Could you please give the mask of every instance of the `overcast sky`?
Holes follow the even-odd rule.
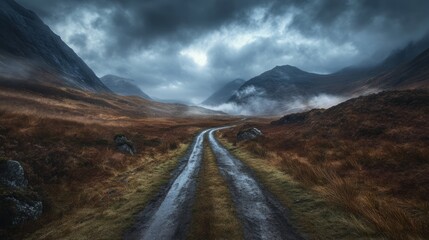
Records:
[[[222,85],[236,78],[248,79],[276,66],[290,64],[310,72],[329,73],[350,65],[380,61],[393,50],[423,37],[429,30],[429,1],[424,0],[263,0],[89,0],[16,0],[21,4],[37,13],[69,46],[73,48],[100,77],[106,74],[114,74],[128,78],[135,79],[145,92],[153,97],[186,100],[196,103],[201,101]]]

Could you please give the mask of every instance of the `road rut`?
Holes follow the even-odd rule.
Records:
[[[214,135],[215,131],[228,127],[210,129],[209,134],[209,141],[217,160],[220,171],[227,181],[240,218],[242,221],[244,228],[245,239],[281,239],[294,240],[302,238],[294,229],[289,222],[287,210],[272,196],[262,188],[252,175],[248,168],[244,164],[229,153],[216,139]]]
[[[208,129],[199,133],[186,157],[182,159],[182,163],[177,170],[169,185],[159,195],[157,199],[149,204],[140,215],[134,227],[125,234],[124,239],[137,239],[147,240],[158,239],[162,240],[177,239],[185,239],[187,229],[191,219],[192,205],[194,201],[197,181],[194,181],[198,175],[202,161],[204,149],[204,140],[206,133],[221,173],[226,180],[240,219],[244,227],[244,233],[245,239],[267,239],[271,240],[280,239],[293,240],[302,239],[289,222],[287,210],[268,192],[263,189],[253,176],[250,170],[219,143],[215,137],[214,132],[228,127]]]
[[[197,177],[201,164],[204,146],[203,143],[205,134],[209,130],[205,130],[199,134],[193,144],[192,150],[183,169],[170,185],[164,197],[160,199],[154,204],[148,206],[143,212],[135,227],[125,237],[125,239],[138,239],[147,240],[160,239],[164,240],[171,239],[185,239],[187,225],[189,224],[193,200],[195,195],[196,183],[195,178]]]

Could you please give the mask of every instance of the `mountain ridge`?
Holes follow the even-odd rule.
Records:
[[[134,80],[120,77],[115,75],[109,74],[100,78],[101,81],[114,92],[120,95],[125,96],[137,96],[141,97],[145,99],[152,99],[152,98],[141,90],[138,86],[134,84]]]
[[[375,66],[367,67],[349,67],[330,74],[320,74],[307,72],[290,65],[277,66],[252,78],[242,85],[237,91],[227,102],[243,106],[250,104],[255,101],[255,98],[280,102],[290,102],[302,98],[307,98],[321,94],[326,94],[342,96],[354,96],[364,94],[368,92],[386,89],[404,89],[417,87],[425,87],[429,86],[429,71],[427,71],[429,64],[429,60],[427,60],[428,50],[422,52],[423,46],[429,46],[429,41],[425,38],[416,43],[409,44],[402,49],[395,51],[381,62]]]
[[[244,79],[237,78],[227,83],[220,88],[211,95],[205,100],[200,104],[204,105],[213,106],[221,104],[227,101],[234,93],[234,92],[238,90],[240,86],[246,82]]]
[[[111,92],[100,80],[81,58],[33,12],[23,7],[12,0],[4,0],[0,2],[0,27],[2,30],[0,33],[0,53],[6,60],[2,60],[1,64],[3,68],[1,72],[6,72],[9,68],[14,67],[7,61],[13,58],[30,69],[35,70],[42,70],[57,75],[58,79],[54,82],[56,84],[83,89],[96,92]]]

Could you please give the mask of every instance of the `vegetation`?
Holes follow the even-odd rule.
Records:
[[[311,189],[307,188],[289,174],[282,171],[272,165],[273,155],[269,154],[264,154],[261,156],[254,152],[238,147],[234,147],[232,143],[220,137],[222,144],[254,171],[258,179],[271,192],[290,210],[291,216],[293,223],[305,237],[312,239],[375,239],[380,238],[372,226],[362,219],[350,214],[342,209],[331,204],[319,194]]]
[[[134,215],[144,207],[146,202],[155,196],[162,184],[170,179],[169,172],[175,168],[178,159],[184,152],[196,133],[202,128],[223,124],[224,119],[173,119],[163,118],[109,117],[89,115],[75,116],[71,114],[59,115],[41,114],[36,111],[14,110],[0,110],[0,159],[14,159],[22,163],[31,188],[42,198],[44,210],[42,217],[38,220],[13,229],[0,230],[0,238],[61,239],[91,239],[105,236],[109,239],[120,239],[124,230],[134,221]],[[133,156],[124,154],[116,150],[113,139],[116,134],[123,134],[135,144],[138,153]],[[93,108],[94,113],[99,109]]]
[[[198,182],[197,196],[195,202],[193,210],[193,219],[192,219],[190,232],[188,238],[193,239],[243,239],[243,232],[241,224],[238,218],[228,189],[227,184],[221,175],[217,166],[215,157],[212,151],[206,143],[204,154],[204,161],[199,175]]]
[[[312,116],[301,123],[267,125],[267,120],[259,120],[242,127],[257,126],[266,136],[252,141],[235,143],[239,152],[250,153],[260,159],[267,168],[271,167],[283,174],[289,175],[302,186],[321,197],[374,227],[377,232],[391,239],[423,239],[429,235],[428,229],[429,219],[428,209],[429,189],[425,187],[428,183],[429,169],[429,122],[429,92],[424,90],[387,92],[351,100],[327,110],[320,114]],[[224,136],[229,142],[234,143],[237,129],[225,131]],[[275,188],[272,184],[270,188],[275,192]],[[254,164],[253,169],[260,168]]]

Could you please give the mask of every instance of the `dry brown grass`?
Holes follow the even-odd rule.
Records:
[[[327,110],[323,114],[311,117],[302,123],[279,125],[269,125],[267,120],[254,121],[241,128],[253,126],[260,128],[266,136],[257,140],[236,144],[239,149],[250,152],[261,158],[267,159],[267,163],[288,174],[309,188],[315,189],[324,198],[354,214],[363,217],[377,228],[379,232],[392,239],[423,239],[429,235],[428,229],[429,219],[427,212],[427,203],[429,199],[429,188],[425,187],[429,184],[429,147],[429,95],[428,91],[406,91],[402,92],[383,93],[353,100]],[[236,129],[224,133],[231,143],[235,141],[235,134],[240,129]],[[257,149],[263,149],[270,154],[258,154]]]
[[[269,157],[263,158],[251,152],[240,147],[235,147],[224,138],[220,138],[223,145],[227,147],[232,153],[252,169],[260,182],[272,192],[290,211],[292,223],[306,239],[383,239],[374,229],[374,227],[364,219],[336,206],[332,204],[317,191],[314,189],[306,187],[302,182],[296,180],[293,175],[279,169],[277,163],[281,162],[281,157],[273,153],[269,153]],[[294,168],[291,172],[298,168]]]
[[[243,232],[241,224],[237,216],[235,208],[225,181],[222,177],[218,169],[214,155],[208,145],[206,143],[204,154],[204,160],[202,168],[199,174],[197,192],[193,213],[193,218],[191,223],[191,227],[188,238],[191,239],[243,239]]]
[[[147,106],[137,106],[145,103],[142,99],[124,98],[123,106],[111,107],[112,104],[118,104],[118,97],[106,97],[78,92],[83,99],[64,99],[60,96],[43,96],[33,93],[7,91],[0,89],[0,158],[19,160],[23,165],[31,186],[42,198],[45,211],[39,220],[18,228],[0,231],[0,236],[8,235],[19,238],[40,229],[34,238],[47,238],[55,239],[67,237],[67,233],[79,239],[88,239],[97,234],[96,230],[90,231],[92,226],[100,231],[110,227],[109,233],[119,238],[124,227],[131,222],[132,214],[141,209],[144,203],[155,194],[162,182],[169,176],[168,172],[175,166],[175,162],[183,151],[183,146],[191,142],[194,136],[200,129],[212,126],[222,125],[233,120],[225,117],[199,118],[144,117]],[[134,142],[139,154],[131,156],[117,152],[112,139],[117,134],[123,134]],[[119,219],[112,207],[118,208],[127,219],[120,223],[112,217]],[[83,231],[79,231],[72,225],[78,219],[84,219],[85,227],[75,223]],[[130,184],[137,181],[141,186],[135,188],[142,192],[131,191]],[[142,181],[129,179],[137,171]],[[45,235],[44,231],[51,231],[53,235]],[[108,212],[110,217],[98,214]],[[106,107],[98,101],[106,101]],[[173,109],[172,114],[179,109]],[[138,113],[139,107],[143,111]],[[167,110],[164,105],[161,109]]]

